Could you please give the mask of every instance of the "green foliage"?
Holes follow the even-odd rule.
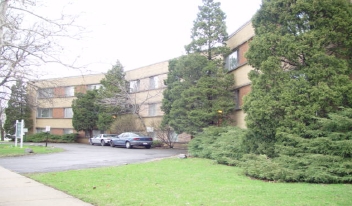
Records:
[[[153,148],[156,147],[162,147],[163,145],[162,141],[158,140],[153,140],[152,146]]]
[[[87,91],[87,93],[86,94],[78,93],[77,95],[77,99],[73,100],[72,105],[72,109],[74,114],[72,119],[72,123],[75,130],[78,131],[85,131],[89,132],[91,137],[92,137],[92,131],[97,127],[97,123],[99,110],[99,106],[95,104],[97,93],[96,89],[91,91]]]
[[[24,139],[25,142],[45,142],[47,141],[53,143],[71,143],[76,142],[78,134],[69,134],[59,135],[49,134],[42,132],[40,133],[38,133],[30,135],[25,136]]]
[[[164,96],[162,109],[165,113],[163,120],[163,125],[169,125],[178,133],[186,132],[193,135],[202,131],[202,129],[211,125],[216,125],[220,118],[226,120],[235,107],[233,99],[233,93],[229,90],[233,84],[233,80],[229,75],[224,72],[222,67],[213,62],[208,60],[203,56],[199,54],[191,54],[172,61],[169,65],[169,72],[167,81],[166,79],[167,88],[164,92]],[[219,118],[218,110],[222,110],[222,117]]]
[[[96,103],[99,107],[99,113],[97,122],[97,126],[99,130],[105,131],[109,129],[114,121],[114,116],[116,117],[127,104],[126,99],[127,90],[128,85],[125,79],[125,75],[122,64],[118,60],[115,65],[106,73],[105,78],[101,80],[102,87],[99,90],[96,99]]]
[[[210,0],[203,0],[203,6],[199,6],[199,13],[197,14],[197,18],[194,22],[191,35],[192,41],[189,45],[185,46],[187,53],[206,53],[208,60],[215,60],[219,55],[223,55],[228,52],[228,48],[227,48],[225,43],[227,39],[228,35],[226,31],[226,22],[225,24],[226,15],[220,8],[221,3]]]
[[[235,127],[207,127],[202,133],[198,134],[189,142],[188,147],[189,152],[192,156],[216,160],[219,164],[234,165],[238,165],[240,160],[244,153],[243,143],[242,142],[245,136],[246,130]]]
[[[352,127],[352,108],[347,108],[335,113],[328,113],[329,118],[320,118],[316,121],[314,136],[310,134],[314,133],[307,128],[308,135],[297,135],[294,131],[282,130],[276,134],[278,141],[274,146],[276,151],[277,157],[271,158],[261,155],[246,155],[244,161],[241,165],[245,170],[245,174],[253,177],[267,180],[301,182],[328,183],[352,183],[352,133],[350,132]],[[309,136],[309,138],[304,138],[304,136]]]
[[[192,135],[196,134],[206,127],[217,124],[220,118],[225,121],[235,107],[233,99],[234,95],[230,90],[234,83],[233,78],[224,71],[224,66],[223,57],[229,52],[225,42],[227,39],[226,27],[225,20],[226,16],[220,8],[220,4],[211,0],[203,0],[203,6],[199,6],[199,12],[193,26],[192,33],[192,42],[185,47],[188,55],[169,61],[169,70],[168,77],[165,83],[167,87],[163,94],[162,109],[164,112],[162,126],[171,126],[177,133],[181,133],[185,132]],[[221,110],[223,116],[219,117],[218,110]]]
[[[28,97],[26,92],[26,88],[25,85],[22,80],[18,80],[15,85],[14,84],[11,88],[11,94],[6,110],[5,108],[6,119],[4,124],[4,128],[7,134],[15,134],[15,126],[16,120],[22,121],[21,120],[23,119],[25,123],[25,127],[29,130],[33,127],[33,121],[31,117],[31,109]]]
[[[246,122],[251,134],[247,143],[256,145],[248,145],[258,154],[265,154],[271,157],[276,156],[274,146],[277,141],[277,133],[286,130],[305,138],[311,138],[322,135],[316,132],[314,128],[316,124],[317,118],[325,118],[329,113],[333,113],[341,107],[352,107],[352,82],[350,78],[352,71],[352,39],[350,35],[352,31],[352,5],[349,0],[312,0],[302,1],[280,0],[263,1],[262,6],[252,20],[256,34],[246,55],[249,63],[256,69],[249,74],[252,85],[252,92],[246,96],[243,108],[247,115]]]

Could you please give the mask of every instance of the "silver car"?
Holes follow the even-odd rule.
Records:
[[[142,146],[148,149],[150,149],[152,145],[153,141],[153,138],[147,136],[142,134],[129,132],[124,132],[126,133],[122,133],[116,137],[111,138],[111,141],[109,142],[111,147],[118,146],[124,146],[129,149],[133,147],[134,146]]]
[[[109,144],[109,143],[111,139],[111,138],[119,136],[116,134],[101,134],[99,135],[98,135],[92,138],[90,138],[89,142],[91,145],[98,144],[102,146],[104,146],[108,144]]]

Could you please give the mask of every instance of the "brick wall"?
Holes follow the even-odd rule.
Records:
[[[54,135],[63,135],[63,129],[53,128],[51,128],[50,133]]]
[[[62,108],[53,108],[53,118],[64,118],[64,109]]]
[[[240,99],[239,102],[241,108],[243,104],[243,97],[248,94],[251,90],[251,86],[249,85],[242,87],[239,89],[239,97]]]
[[[75,95],[78,93],[86,93],[87,90],[87,86],[85,85],[77,85],[79,86],[75,86]]]
[[[241,65],[247,62],[247,59],[245,58],[245,54],[248,50],[249,48],[249,44],[250,43],[246,42],[240,46],[239,49],[239,65]]]
[[[65,95],[65,88],[63,87],[56,87],[58,88],[54,88],[54,97],[64,97]]]

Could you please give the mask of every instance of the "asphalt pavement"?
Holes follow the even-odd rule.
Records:
[[[116,166],[134,163],[146,162],[155,159],[169,157],[184,153],[186,152],[186,150],[180,149],[169,149],[151,148],[153,149],[137,148],[129,149],[116,147],[92,145],[75,143],[69,144],[56,144],[50,143],[46,146],[49,148],[54,147],[64,148],[64,152],[45,154],[36,154],[17,157],[10,157],[0,158],[0,166],[10,170],[21,174],[32,173],[57,172],[58,171],[73,170],[91,168],[111,166]],[[38,144],[44,146],[46,144]]]
[[[164,158],[174,156],[180,154],[184,154],[187,150],[179,149],[131,149],[94,146],[82,144],[50,144],[49,147],[60,147],[65,149],[65,152],[50,154],[38,154],[16,157],[0,158],[0,206],[61,206],[65,205],[74,206],[87,206],[91,205],[65,193],[45,185],[21,175],[21,173],[48,172],[109,166],[150,161],[154,159]]]

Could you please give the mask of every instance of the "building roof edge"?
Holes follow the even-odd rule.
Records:
[[[228,36],[228,40],[229,39],[239,32],[241,30],[246,26],[251,23],[252,20],[251,19],[245,23],[241,26],[234,32]]]

